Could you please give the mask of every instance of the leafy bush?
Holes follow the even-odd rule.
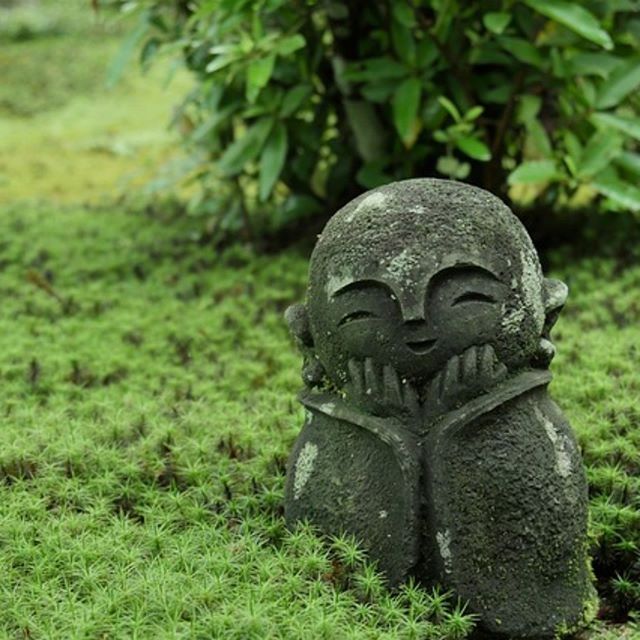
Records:
[[[198,203],[226,212],[216,224],[229,230],[246,223],[274,228],[319,212],[329,213],[361,190],[406,177],[437,175],[466,180],[511,197],[516,204],[558,208],[597,205],[606,210],[640,210],[640,190],[635,185],[640,174],[640,99],[636,90],[640,83],[640,15],[635,1],[500,0],[468,2],[455,0],[351,0],[140,0],[122,4],[123,9],[140,11],[140,22],[124,49],[140,46],[144,65],[161,50],[180,56],[198,79],[176,118],[195,154],[187,172],[205,186]]]

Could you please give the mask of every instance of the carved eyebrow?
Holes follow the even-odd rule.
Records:
[[[434,274],[430,280],[429,285],[429,289],[434,282],[440,281],[447,276],[459,274],[470,275],[474,275],[497,282],[502,282],[498,276],[488,269],[474,264],[460,264],[449,267],[447,267]]]
[[[362,319],[373,318],[377,317],[376,314],[370,311],[362,310],[357,310],[346,314],[341,318],[337,324],[339,327],[354,321]]]
[[[382,290],[394,297],[396,296],[390,286],[384,282],[371,279],[365,279],[361,280],[356,280],[341,287],[332,294],[333,297],[355,290],[365,288],[377,288]]]
[[[467,291],[457,296],[453,301],[452,306],[466,302],[472,301],[477,302],[482,302],[493,303],[497,301],[493,296],[488,294],[473,290],[467,290]]]

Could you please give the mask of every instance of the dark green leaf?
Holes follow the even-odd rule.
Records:
[[[467,136],[456,139],[456,146],[464,153],[468,156],[476,160],[483,161],[488,161],[491,157],[491,152],[484,142],[474,137],[468,136]]]
[[[410,66],[414,65],[416,60],[416,47],[412,32],[409,28],[402,24],[395,21],[391,25],[391,34],[394,50],[400,60]]]
[[[156,12],[152,12],[149,17],[149,23],[158,30],[163,33],[167,33],[171,30],[167,21],[164,17]]]
[[[377,160],[384,155],[385,147],[386,131],[379,118],[374,105],[362,100],[345,100],[344,104],[350,127],[354,135],[357,151],[359,155],[366,163]]]
[[[358,171],[356,177],[357,182],[366,189],[372,189],[387,184],[393,180],[393,178],[385,173],[378,163],[372,163],[366,164]]]
[[[246,95],[247,99],[250,103],[254,102],[263,87],[267,85],[272,74],[276,57],[274,53],[265,57],[254,60],[247,66],[246,83]]]
[[[524,0],[526,4],[539,13],[561,24],[574,32],[606,49],[613,49],[613,43],[608,33],[603,29],[595,16],[577,2],[568,2],[564,0]]]
[[[540,52],[537,48],[525,39],[502,36],[499,40],[500,45],[514,57],[521,62],[540,68],[544,67],[544,59]]]
[[[245,99],[245,103],[248,104],[247,108],[242,110],[242,117],[249,120],[264,115],[273,113],[273,106],[272,104],[258,103],[254,103],[253,105],[249,105]]]
[[[288,91],[283,100],[281,107],[281,113],[284,118],[288,117],[298,110],[307,98],[311,95],[312,91],[311,87],[307,85],[297,85]]]
[[[619,116],[608,113],[593,113],[590,118],[591,122],[598,127],[614,129],[640,141],[640,118],[632,118]]]
[[[539,96],[531,95],[524,95],[519,98],[517,116],[518,122],[526,124],[536,119],[541,107],[542,100]]]
[[[141,51],[140,56],[140,62],[143,67],[148,66],[151,61],[156,54],[159,49],[161,45],[161,41],[157,38],[149,38],[145,43]]]
[[[410,28],[416,26],[416,20],[413,8],[404,0],[392,0],[391,5],[393,18],[399,23]]]
[[[627,44],[637,49],[640,45],[640,18],[636,18],[626,19],[624,25],[624,29],[618,38],[620,42]],[[634,15],[637,14],[637,9],[634,10]]]
[[[640,189],[634,185],[612,176],[594,178],[591,183],[596,190],[613,201],[633,211],[640,211]]]
[[[615,164],[625,171],[640,176],[640,154],[632,152],[622,152],[615,160]]]
[[[227,176],[231,176],[236,175],[241,172],[245,164],[258,156],[273,125],[273,120],[270,118],[262,118],[254,124],[241,136],[237,139],[227,148],[218,161],[217,166],[222,173]]]
[[[460,80],[453,73],[446,73],[446,89],[442,94],[450,97],[451,101],[463,112],[474,106],[468,102],[468,94]]]
[[[207,65],[205,69],[207,73],[212,74],[223,69],[231,64],[236,61],[236,58],[230,55],[218,55]]]
[[[416,124],[422,89],[420,80],[416,78],[409,78],[400,84],[393,97],[392,102],[394,124],[405,146],[409,149],[413,144],[417,136],[417,128]]]
[[[493,33],[500,35],[508,25],[511,19],[511,14],[506,12],[493,12],[483,15],[483,22],[486,28]]]
[[[439,54],[437,47],[431,38],[426,36],[418,42],[416,53],[416,64],[420,67],[430,67],[433,63],[438,58]]]
[[[488,41],[480,45],[473,47],[469,54],[469,62],[473,65],[493,65],[508,66],[512,64],[512,60],[511,56],[503,51],[495,41]]]
[[[584,178],[595,175],[607,167],[611,162],[621,151],[622,143],[620,136],[611,131],[605,131],[601,130],[595,132],[588,142],[583,151],[578,168],[578,175]]]
[[[360,90],[361,94],[367,100],[376,103],[387,103],[393,93],[397,87],[397,80],[385,80],[364,85]]]
[[[190,137],[195,142],[200,142],[207,136],[213,133],[220,124],[225,122],[239,107],[239,103],[233,103],[221,109],[211,111],[211,116],[208,118],[193,130]]]
[[[455,122],[460,122],[461,118],[460,112],[454,103],[450,99],[445,96],[439,96],[437,99],[441,106],[451,115]]]
[[[293,194],[287,198],[283,205],[276,208],[273,215],[273,221],[276,227],[285,226],[293,221],[307,218],[322,211],[322,205],[317,199],[305,194]]]
[[[640,86],[640,57],[633,57],[624,64],[615,69],[604,83],[600,87],[598,91],[596,104],[599,109],[606,109],[617,105],[628,95]]]
[[[446,118],[446,111],[435,97],[431,96],[426,99],[421,115],[421,118],[425,127],[429,130],[435,130],[439,128]]]
[[[361,158],[366,162],[377,160],[384,153],[385,129],[380,120],[373,105],[363,100],[345,100],[344,105],[348,120],[356,142],[356,148]]]
[[[345,20],[349,17],[349,12],[348,8],[345,4],[337,2],[329,2],[326,6],[327,15],[333,20]]]
[[[267,140],[262,151],[260,162],[259,191],[260,200],[264,201],[268,199],[281,173],[286,158],[288,145],[287,140],[287,130],[283,123],[277,122]]]
[[[477,119],[484,111],[484,107],[478,105],[473,107],[465,113],[463,119],[468,122],[471,122]]]
[[[456,1],[446,0],[436,2],[432,2],[437,13],[436,22],[433,28],[434,35],[442,41],[449,38],[451,26],[455,19],[457,18],[459,11],[458,3]]]
[[[117,54],[109,66],[107,73],[107,86],[112,87],[119,81],[122,76],[124,69],[132,58],[138,46],[149,30],[150,26],[148,12],[144,12],[140,17],[136,25],[126,38],[120,48]]]
[[[297,34],[285,37],[277,42],[275,48],[275,53],[281,56],[286,56],[306,46],[305,38],[300,34]]]
[[[500,104],[503,105],[507,103],[512,93],[512,88],[509,83],[502,83],[494,87],[490,88],[483,87],[478,90],[480,101],[490,103]]]
[[[433,132],[433,139],[441,143],[445,144],[449,143],[450,139],[449,133],[445,130],[437,130]]]
[[[379,80],[398,79],[408,76],[409,70],[405,66],[389,57],[381,57],[379,58],[372,58],[364,61],[358,65],[352,65],[345,71],[344,76],[346,79],[354,81],[370,81],[374,82]]]
[[[313,151],[314,157],[317,153],[318,149],[319,132],[324,129],[326,122],[320,122],[316,121],[310,122],[295,119],[288,122],[288,130],[290,138],[295,141],[295,145],[306,148],[307,150]]]
[[[583,155],[583,147],[579,138],[574,132],[570,130],[563,131],[563,138],[566,150],[573,163],[576,168],[579,164]]]
[[[557,179],[560,175],[555,162],[552,160],[536,160],[525,162],[518,166],[508,177],[508,182],[510,185],[519,184],[532,184],[549,182]]]
[[[526,124],[527,134],[525,145],[525,157],[538,159],[549,158],[552,154],[552,149],[548,134],[543,126],[538,119],[534,119]]]
[[[341,192],[345,189],[351,187],[353,180],[352,172],[355,159],[349,154],[343,152],[343,146],[337,142],[331,147],[335,151],[336,159],[327,176],[326,183],[329,187],[331,193]]]
[[[614,70],[623,63],[623,59],[605,52],[581,52],[569,59],[567,65],[568,71],[574,75],[596,75],[606,79],[611,73]]]
[[[583,99],[580,101],[586,104],[591,110],[594,106],[597,98],[597,91],[595,86],[591,79],[583,77],[580,82],[580,86],[582,90],[582,96],[578,97]]]
[[[549,55],[551,62],[551,66],[553,75],[558,78],[563,78],[567,77],[567,65],[563,55],[558,47],[553,47],[549,49]]]

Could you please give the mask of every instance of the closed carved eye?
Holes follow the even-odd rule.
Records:
[[[452,306],[453,306],[467,302],[474,302],[495,303],[496,301],[494,297],[488,294],[476,291],[467,291],[454,299]]]
[[[377,317],[373,312],[362,310],[351,312],[342,317],[338,323],[338,326],[342,326],[351,322],[364,319],[370,318]]]

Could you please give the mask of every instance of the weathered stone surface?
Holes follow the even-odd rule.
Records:
[[[439,583],[457,592],[481,618],[481,627],[494,638],[552,638],[557,631],[581,624],[594,600],[586,550],[587,488],[580,455],[569,425],[546,391],[551,377],[547,369],[555,351],[549,335],[568,294],[565,284],[543,277],[536,252],[522,224],[498,198],[480,189],[452,181],[423,179],[398,182],[366,193],[345,206],[329,221],[312,254],[307,301],[287,311],[288,323],[304,354],[302,402],[308,415],[289,462],[284,510],[289,524],[305,518],[329,534],[352,533],[360,540],[394,587],[412,575],[425,584]]]

